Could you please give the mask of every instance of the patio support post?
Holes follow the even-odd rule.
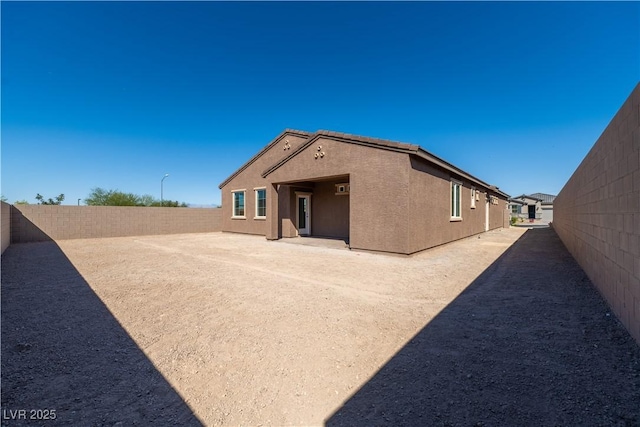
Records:
[[[278,192],[276,184],[267,185],[267,223],[266,240],[276,240],[279,238],[278,234],[278,223],[279,219],[278,202]]]

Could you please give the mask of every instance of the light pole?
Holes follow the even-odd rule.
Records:
[[[80,199],[77,199],[78,206],[80,206],[80,200],[82,199],[78,198]]]
[[[166,179],[169,175],[170,174],[166,173],[161,180],[161,208],[163,205],[163,183],[164,179]]]

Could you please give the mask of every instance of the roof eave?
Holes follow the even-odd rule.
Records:
[[[261,150],[238,169],[233,173],[219,185],[219,189],[221,189],[226,185],[234,178],[262,156],[265,153],[274,145],[278,143],[283,137],[290,135],[304,137],[308,137],[313,134],[309,132],[290,129],[286,129],[282,132]]]
[[[269,175],[316,141],[320,138],[329,139],[364,146],[409,154],[414,154],[420,148],[417,145],[396,143],[390,144],[384,144],[376,142],[373,139],[343,136],[347,134],[340,134],[335,132],[323,131],[319,131],[309,136],[308,140],[287,156],[265,170],[261,175],[264,179]]]
[[[420,157],[446,170],[462,177],[476,184],[494,192],[508,199],[511,197],[508,194],[502,191],[497,187],[489,184],[462,170],[422,148],[420,146],[416,154]]]

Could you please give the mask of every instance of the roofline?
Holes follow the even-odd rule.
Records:
[[[322,137],[333,140],[397,152],[418,156],[444,169],[498,194],[503,196],[508,199],[509,195],[500,190],[495,186],[489,184],[458,168],[440,158],[425,150],[418,145],[366,137],[322,130],[319,130],[310,136],[308,140],[302,144],[288,155],[265,170],[261,175],[264,179],[266,177],[317,140]]]
[[[543,199],[530,196],[530,195],[523,194],[515,197],[514,198],[514,199],[519,198],[528,198],[533,200],[537,200],[542,202],[543,200]]]
[[[246,169],[259,158],[267,151],[273,146],[275,145],[286,136],[289,135],[304,137],[308,137],[312,134],[310,132],[298,130],[290,129],[287,128],[282,132],[255,155],[251,158],[244,164],[220,184],[218,188],[221,189],[240,173]]]
[[[373,138],[359,137],[352,135],[320,130],[311,135],[307,141],[302,144],[288,155],[271,166],[262,172],[261,176],[265,178],[306,148],[312,144],[321,137],[341,142],[346,142],[354,144],[409,154],[415,153],[420,147],[416,145],[381,140],[377,140]]]
[[[497,187],[489,184],[464,171],[457,167],[422,148],[419,146],[416,154],[420,157],[448,171],[458,175],[489,190],[493,191],[507,198],[511,198],[508,194],[502,191]]]

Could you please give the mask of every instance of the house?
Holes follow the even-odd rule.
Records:
[[[343,239],[354,249],[409,254],[496,228],[508,226],[507,194],[415,145],[328,131],[309,132],[286,129],[220,184],[223,211],[222,231],[263,235],[270,240],[303,236],[319,236]]]
[[[508,209],[512,217],[518,218],[522,220],[526,220],[530,222],[535,222],[550,223],[553,219],[553,202],[556,196],[544,193],[534,193],[530,195],[523,194],[514,198],[509,199]]]
[[[541,203],[540,206],[542,211],[541,218],[541,222],[549,223],[553,221],[553,204],[556,197],[557,196],[549,194],[543,193],[534,193],[529,196],[540,199]]]

